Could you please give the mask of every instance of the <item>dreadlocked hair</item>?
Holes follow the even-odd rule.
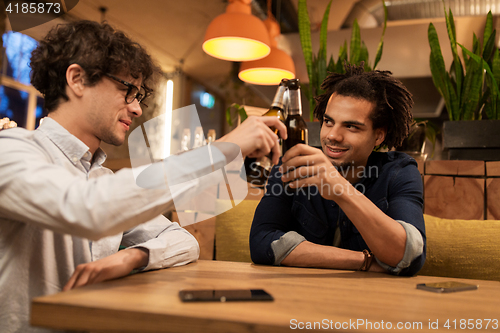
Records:
[[[411,111],[413,104],[412,94],[407,89],[401,82],[393,77],[391,71],[381,71],[377,70],[365,72],[363,61],[359,66],[348,64],[347,61],[344,65],[346,74],[330,73],[322,83],[321,88],[325,93],[315,98],[316,102],[316,106],[314,110],[314,115],[322,124],[327,105],[330,98],[333,93],[344,96],[362,99],[372,102],[375,106],[371,113],[370,118],[373,124],[373,129],[386,128],[387,132],[385,139],[380,146],[386,146],[390,149],[400,146],[409,133],[413,118]]]

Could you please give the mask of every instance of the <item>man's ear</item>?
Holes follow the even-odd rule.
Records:
[[[66,73],[66,79],[68,87],[73,94],[79,97],[83,96],[83,92],[85,87],[84,80],[85,76],[85,72],[81,66],[77,64],[72,64],[67,68]]]
[[[375,146],[379,146],[385,139],[387,133],[387,129],[385,128],[377,128],[375,131],[376,137]]]

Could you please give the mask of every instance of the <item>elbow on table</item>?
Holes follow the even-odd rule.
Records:
[[[200,256],[200,247],[198,242],[194,236],[190,235],[192,238],[188,241],[190,249],[189,252],[189,262],[194,262],[198,260]]]
[[[266,245],[261,241],[257,241],[254,239],[250,238],[250,251],[251,259],[255,264],[268,265],[274,265],[274,254],[270,246]]]

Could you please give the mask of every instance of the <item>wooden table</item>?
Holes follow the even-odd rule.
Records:
[[[302,331],[315,325],[318,330],[369,332],[407,327],[404,331],[429,332],[429,325],[438,325],[438,332],[448,332],[469,325],[464,331],[489,331],[500,332],[500,282],[419,276],[409,278],[373,273],[316,269],[262,266],[245,263],[201,260],[186,266],[143,273],[58,294],[36,298],[32,301],[31,325],[61,329],[87,330],[97,332],[267,332]],[[240,288],[265,289],[274,296],[275,301],[271,302],[182,303],[177,296],[180,289],[225,289]],[[416,289],[416,283],[440,282],[450,280],[479,284],[479,290],[440,294]],[[443,327],[447,321],[450,328]],[[473,321],[474,329],[470,330]]]

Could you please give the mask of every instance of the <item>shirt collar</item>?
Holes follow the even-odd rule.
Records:
[[[92,160],[92,155],[89,150],[89,147],[68,131],[56,121],[52,118],[46,117],[42,123],[37,129],[45,134],[63,153],[75,166],[81,159]],[[105,161],[106,155],[100,147],[95,151],[94,164],[100,165]]]
[[[381,171],[382,171],[383,163],[381,156],[382,153],[373,151],[368,158],[367,163],[364,170],[363,177],[360,178],[358,182],[367,185],[372,182],[377,180]]]

